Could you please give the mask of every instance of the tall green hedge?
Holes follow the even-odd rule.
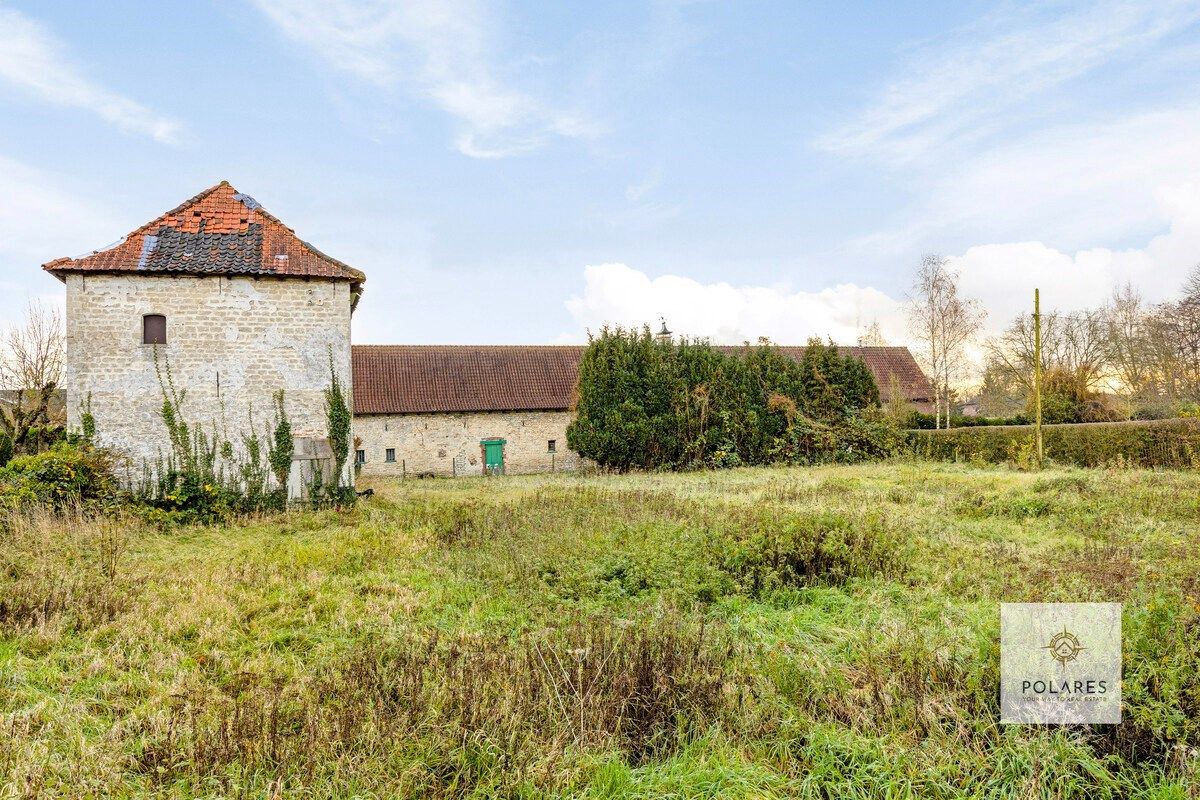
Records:
[[[889,448],[887,424],[864,412],[878,406],[879,394],[872,372],[859,359],[841,355],[835,346],[812,339],[799,362],[766,343],[733,351],[694,341],[661,342],[647,330],[604,329],[590,343],[581,360],[575,419],[567,429],[570,448],[604,466],[618,470],[740,465],[786,461],[856,460]]]
[[[1200,419],[1170,419],[1151,421],[1049,425],[1042,427],[1045,456],[1056,462],[1088,467],[1127,465],[1146,467],[1187,468],[1200,467]],[[972,461],[979,460],[992,463],[1021,462],[1031,458],[1034,439],[1034,425],[964,428],[945,430],[915,430],[906,432],[907,442],[917,456],[933,460]]]

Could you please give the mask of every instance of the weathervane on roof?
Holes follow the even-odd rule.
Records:
[[[665,317],[660,317],[661,327],[659,331],[656,335],[656,339],[661,342],[671,342],[672,332],[668,329],[665,321]]]

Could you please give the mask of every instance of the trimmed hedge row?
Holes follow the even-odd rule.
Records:
[[[1044,452],[1047,458],[1059,463],[1088,467],[1123,465],[1146,467],[1200,468],[1200,419],[1171,419],[1166,420],[1047,425],[1043,427]],[[932,460],[966,461],[979,460],[992,463],[1030,463],[1033,457],[1034,425],[906,431],[907,442],[917,456]]]

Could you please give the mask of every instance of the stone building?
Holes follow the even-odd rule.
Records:
[[[569,423],[582,347],[573,346],[387,346],[359,345],[352,348],[355,379],[355,430],[358,457],[364,475],[454,475],[483,474],[490,454],[495,467],[497,457],[508,474],[575,470],[580,457],[566,448],[566,428]]]
[[[223,181],[132,232],[112,247],[78,258],[61,258],[43,265],[66,286],[66,357],[64,386],[69,426],[77,428],[88,397],[100,442],[125,454],[134,462],[153,461],[170,447],[161,413],[164,386],[172,384],[183,393],[183,416],[219,432],[220,438],[238,444],[253,414],[257,431],[268,429],[274,392],[283,388],[294,434],[302,444],[327,438],[325,393],[334,371],[350,393],[351,316],[365,281],[364,274],[314,249],[251,198]]]
[[[351,346],[351,316],[363,290],[364,274],[314,249],[251,198],[223,181],[129,234],[116,245],[80,258],[61,258],[43,266],[66,284],[67,353],[64,387],[69,427],[79,429],[84,405],[90,403],[99,441],[128,456],[130,463],[152,462],[171,448],[162,415],[164,389],[182,392],[184,418],[236,447],[251,426],[261,434],[269,429],[275,392],[284,389],[300,467],[293,470],[293,494],[299,491],[305,460],[328,461],[325,393],[335,372],[352,400],[355,459],[365,475],[477,475],[494,470],[516,473],[576,470],[582,459],[567,448],[566,428],[570,422],[583,346]],[[859,357],[873,371],[885,401],[894,385],[919,409],[929,409],[931,386],[905,347],[854,347],[842,351]],[[800,358],[803,347],[782,347],[783,352]]]
[[[583,346],[389,346],[359,345],[353,346],[356,454],[363,475],[422,476],[480,475],[497,463],[509,474],[577,470],[582,459],[566,447],[566,429],[570,420]],[[920,410],[928,410],[933,389],[906,347],[845,347],[842,352],[861,358],[874,375],[885,404],[895,383],[904,394],[905,400]],[[779,349],[796,359],[802,357],[805,348],[786,346]]]

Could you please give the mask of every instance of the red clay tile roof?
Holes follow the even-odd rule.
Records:
[[[352,349],[354,408],[355,415],[493,411],[564,410],[572,407],[583,346],[520,346],[488,345],[476,346],[355,345]],[[845,347],[841,351],[862,358],[875,375],[883,398],[888,398],[891,374],[897,374],[909,402],[925,402],[932,394],[929,383],[906,347]],[[792,357],[803,355],[804,347],[782,347]]]
[[[366,280],[364,274],[325,254],[296,237],[294,231],[266,211],[253,198],[239,192],[227,182],[222,181],[127,235],[119,244],[79,258],[60,258],[43,265],[44,269],[62,279],[65,274],[75,272],[144,272],[231,275],[238,274],[289,277],[319,277],[350,280],[356,289]]]
[[[476,411],[558,410],[571,408],[583,346],[512,346],[498,345],[464,346],[356,345],[351,348],[355,414],[388,414]]]

